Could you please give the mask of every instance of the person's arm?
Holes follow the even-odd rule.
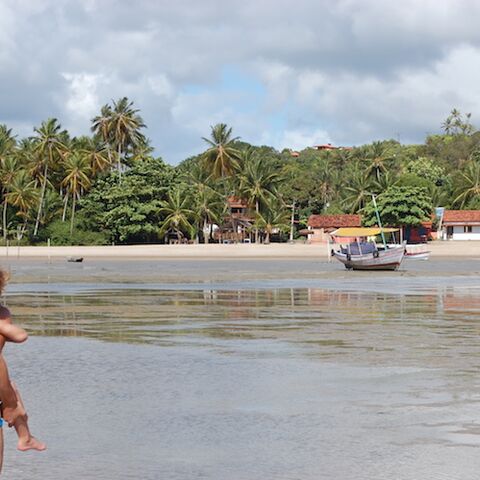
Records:
[[[27,332],[23,329],[17,326],[7,322],[7,321],[0,318],[0,335],[4,337],[6,341],[9,341],[17,343],[21,343],[27,340],[28,336]]]
[[[17,326],[12,324],[11,314],[9,310],[5,306],[0,306],[0,353],[5,341],[8,341],[17,343],[21,343],[27,340],[28,336],[27,332],[23,329]]]
[[[10,427],[13,425],[18,417],[26,416],[26,412],[18,403],[16,394],[12,386],[9,378],[8,369],[3,355],[0,355],[0,399],[3,404],[3,417]]]

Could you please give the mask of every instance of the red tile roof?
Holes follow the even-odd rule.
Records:
[[[480,210],[445,210],[443,217],[443,225],[480,225]]]
[[[333,146],[331,143],[326,143],[328,144],[315,145],[314,148],[316,148],[318,150],[334,150],[338,148],[338,147]]]
[[[308,220],[308,226],[314,228],[328,228],[351,227],[361,227],[361,215],[345,214],[339,214],[337,215],[311,215]]]

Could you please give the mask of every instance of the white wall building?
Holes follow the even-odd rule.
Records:
[[[480,240],[480,210],[445,210],[442,221],[442,239],[447,240]]]

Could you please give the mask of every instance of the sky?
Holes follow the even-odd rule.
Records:
[[[172,165],[204,150],[211,126],[221,122],[232,126],[234,135],[251,144],[296,149],[324,143],[351,146],[392,138],[404,143],[421,143],[429,133],[440,133],[442,123],[453,108],[472,113],[472,124],[480,125],[480,2],[469,0],[171,0],[0,0],[0,119],[20,137],[33,135],[33,128],[49,117],[55,117],[73,136],[90,133],[91,120],[105,103],[127,96],[140,111],[156,154]]]

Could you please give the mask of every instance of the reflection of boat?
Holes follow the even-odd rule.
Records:
[[[78,263],[83,262],[83,257],[71,257],[67,258],[68,263],[69,262],[73,262]]]
[[[404,257],[405,251],[405,244],[400,244],[388,245],[384,239],[384,233],[395,233],[398,229],[364,228],[340,228],[330,234],[336,239],[348,239],[348,243],[344,246],[340,245],[340,250],[332,250],[332,256],[344,264],[347,269],[362,270],[396,270],[400,265]],[[382,234],[383,246],[379,246],[373,241],[367,241],[368,238],[377,236]]]

